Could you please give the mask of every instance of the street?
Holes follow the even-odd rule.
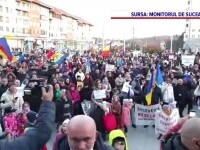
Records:
[[[131,127],[129,127],[128,136],[128,142],[129,150],[159,150],[159,140],[157,140],[158,135],[155,135],[155,131],[153,127],[151,126],[145,128],[142,126],[137,126],[137,128],[136,129]],[[56,134],[56,132],[55,129],[52,135],[52,138],[50,140],[47,145],[49,150],[52,150],[53,141],[54,141]],[[195,106],[195,110],[197,111],[197,116],[200,116],[200,110],[197,110]],[[185,115],[186,113],[187,107],[184,112]]]

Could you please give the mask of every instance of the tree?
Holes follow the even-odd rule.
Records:
[[[172,50],[174,51],[178,51],[180,47],[182,50],[184,43],[184,33],[183,33],[179,36],[173,36]],[[166,43],[166,49],[170,50],[171,48],[171,40],[167,40]]]
[[[156,53],[160,53],[161,51],[161,50],[160,46],[151,44],[152,45],[147,45],[147,47],[144,47],[144,52],[150,53],[151,54]]]

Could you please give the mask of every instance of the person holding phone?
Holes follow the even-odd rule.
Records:
[[[3,110],[7,107],[11,107],[16,110],[16,113],[18,113],[22,111],[22,106],[24,102],[23,99],[23,97],[17,92],[16,85],[14,82],[11,82],[10,84],[9,82],[8,89],[3,95],[2,94],[1,101],[5,101],[5,103],[1,103],[0,106]]]
[[[53,101],[52,103],[53,95],[53,87],[49,85],[48,92],[43,86],[42,91],[42,97],[43,101],[40,107],[38,115],[37,120],[33,128],[29,129],[25,134],[19,137],[18,137],[11,141],[5,140],[0,140],[0,150],[41,150],[50,138],[54,127],[55,113],[55,105]]]

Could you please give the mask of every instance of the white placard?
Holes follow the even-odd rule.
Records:
[[[169,55],[169,59],[172,60],[174,59],[174,55]]]
[[[183,55],[182,58],[182,64],[186,66],[193,65],[194,64],[195,56],[196,55]]]
[[[106,98],[106,90],[94,90],[94,97],[96,100],[101,99],[102,99]]]
[[[122,92],[128,93],[130,88],[132,87],[129,85],[129,82],[125,82],[123,85],[122,90]]]
[[[105,72],[110,71],[111,71],[111,72],[115,70],[115,65],[107,64],[106,65]]]
[[[175,110],[174,108],[170,116],[166,115],[163,111],[158,111],[156,112],[155,127],[155,133],[158,134],[162,134],[162,135],[166,133],[169,129],[178,123],[179,118],[180,118],[178,109],[176,108]]]
[[[138,104],[135,104],[135,119],[136,119],[135,121],[136,125],[154,125],[155,123],[155,117],[156,111],[161,110],[161,105],[159,104],[154,105],[150,106],[146,106]]]
[[[17,91],[17,92],[20,96],[21,97],[25,96],[24,95],[24,88],[22,87],[16,87]]]

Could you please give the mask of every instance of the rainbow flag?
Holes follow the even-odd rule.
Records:
[[[152,89],[154,81],[153,72],[151,75],[151,78],[147,86],[146,95],[145,94],[146,101],[148,106],[151,105],[152,97]]]
[[[104,47],[101,55],[104,57],[109,57],[110,56],[111,44],[110,42],[109,44]]]
[[[56,53],[52,50],[49,50],[46,56],[47,59],[49,60],[53,58]]]
[[[10,48],[7,42],[6,38],[2,37],[4,38],[0,38],[0,55],[5,59],[10,60],[8,61],[12,62],[13,56],[11,52]]]

